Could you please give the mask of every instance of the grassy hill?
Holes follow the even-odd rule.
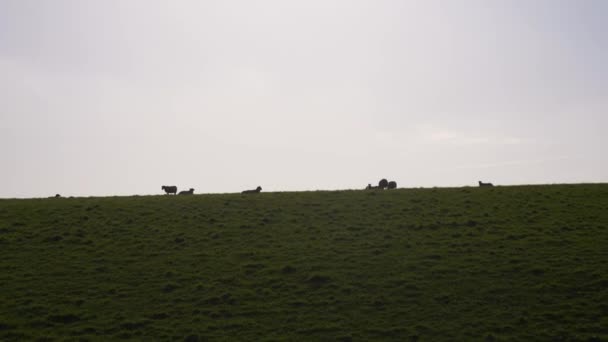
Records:
[[[608,341],[608,184],[478,188],[402,189],[390,191],[349,191],[210,195],[0,200],[0,340],[118,340],[296,340],[361,341],[372,340],[417,341],[457,340],[461,341],[550,340]]]

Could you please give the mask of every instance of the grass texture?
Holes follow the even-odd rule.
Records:
[[[604,184],[472,188],[402,189],[387,191],[334,191],[178,196],[152,196],[0,200],[0,341],[81,341],[135,340],[154,341],[367,341],[371,340],[402,341],[608,341],[608,185]]]

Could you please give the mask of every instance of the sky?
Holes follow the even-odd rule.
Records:
[[[188,0],[0,0],[0,197],[95,196],[162,194],[161,185],[176,185],[181,191],[193,187],[196,193],[227,193],[262,186],[263,191],[360,189],[383,178],[396,181],[400,187],[475,186],[479,180],[497,185],[608,182],[608,29],[608,1],[598,0],[411,0],[202,1]]]

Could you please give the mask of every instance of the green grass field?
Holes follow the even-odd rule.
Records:
[[[125,340],[349,341],[389,340],[396,341],[504,341],[608,341],[608,184],[470,188],[402,189],[387,191],[349,191],[203,195],[0,200],[0,341],[40,340]]]

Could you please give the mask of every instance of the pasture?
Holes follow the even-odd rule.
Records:
[[[262,193],[255,195],[230,194],[0,200],[0,341],[105,340],[217,341],[222,340],[262,341],[430,341],[453,340],[466,341],[537,340],[608,341],[608,185],[604,184],[457,188]]]

